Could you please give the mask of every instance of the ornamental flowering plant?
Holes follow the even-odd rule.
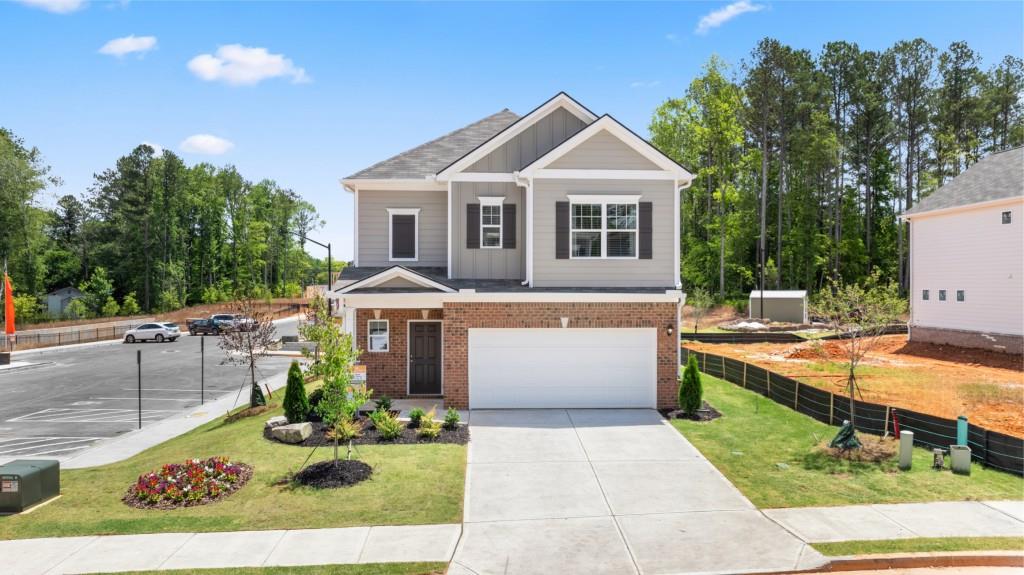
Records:
[[[170,508],[199,505],[214,501],[233,492],[242,486],[252,476],[252,469],[247,465],[231,461],[226,457],[212,457],[208,459],[189,459],[183,463],[165,464],[158,470],[141,475],[134,485],[130,487],[124,498],[125,503],[136,507],[153,508]]]

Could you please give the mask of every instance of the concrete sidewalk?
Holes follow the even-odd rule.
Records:
[[[455,524],[418,526],[384,526],[329,529],[255,531],[208,533],[176,533],[31,539],[0,541],[1,570],[6,575],[48,575],[174,569],[314,565],[403,562],[449,562],[461,533],[461,525]]]

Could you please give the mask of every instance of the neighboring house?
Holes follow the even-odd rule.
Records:
[[[798,324],[808,324],[807,295],[806,290],[765,290],[763,299],[759,290],[755,290],[750,293],[748,301],[748,318],[762,318],[776,322],[782,322]]]
[[[74,300],[80,298],[84,295],[81,291],[73,287],[67,287],[58,289],[47,294],[47,310],[49,315],[55,317],[60,317],[69,304]]]
[[[1024,148],[1016,148],[985,157],[902,215],[910,224],[910,340],[988,349],[1024,354],[1024,220]]]
[[[684,298],[679,275],[679,192],[690,185],[693,175],[610,116],[598,116],[562,92],[523,117],[505,110],[371,166],[341,181],[355,200],[355,262],[343,270],[337,290],[346,327],[356,338],[370,389],[394,397],[425,396],[443,398],[446,405],[462,408],[575,407],[651,407],[676,405],[679,317]]]

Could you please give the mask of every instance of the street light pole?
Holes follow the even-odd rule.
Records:
[[[304,241],[308,241],[313,243],[326,249],[328,253],[327,262],[327,291],[329,292],[332,286],[332,251],[330,241],[326,244],[317,241],[296,232],[292,232],[298,237]],[[331,313],[331,300],[328,296],[327,300],[329,313]]]

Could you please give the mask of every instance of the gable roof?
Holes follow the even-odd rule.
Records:
[[[437,291],[450,293],[457,291],[446,284],[410,268],[398,265],[394,265],[342,287],[333,291],[343,294],[358,290],[373,288],[392,280],[399,278],[428,291]],[[400,288],[395,291],[411,291],[410,288]]]
[[[982,159],[922,200],[915,206],[904,212],[903,216],[910,216],[938,210],[942,210],[1016,197],[1024,196],[1024,146],[992,154]]]
[[[507,109],[498,112],[452,132],[377,163],[344,179],[423,179],[429,177],[479,146],[518,120],[519,116]]]

